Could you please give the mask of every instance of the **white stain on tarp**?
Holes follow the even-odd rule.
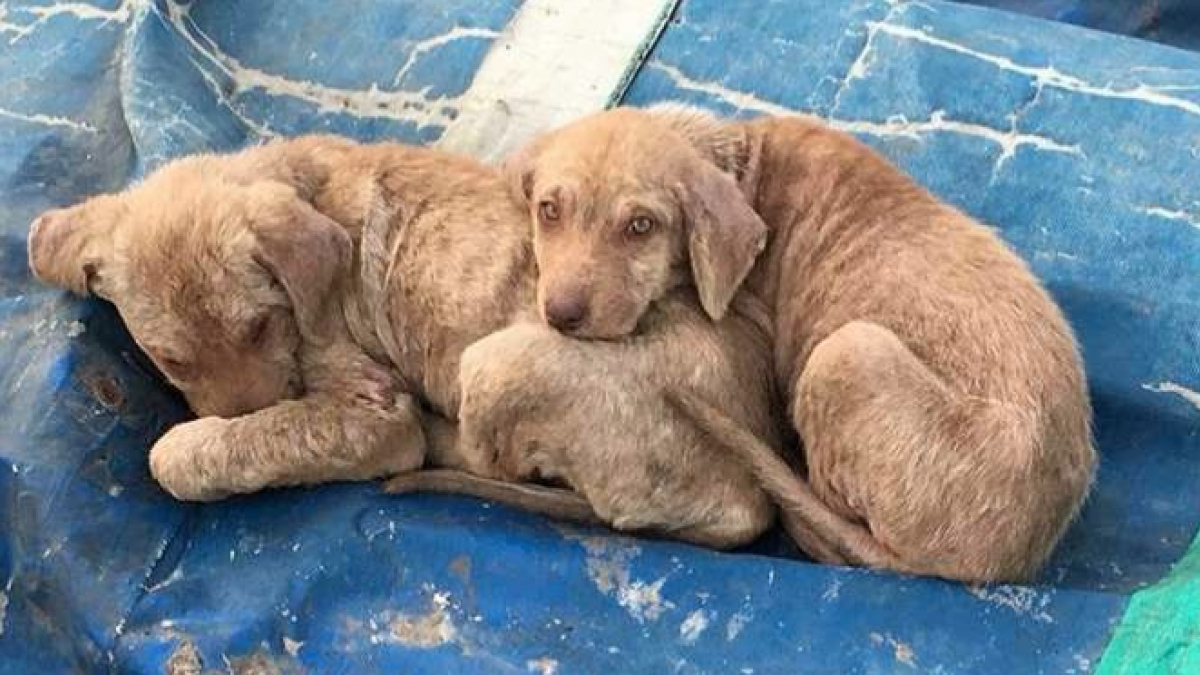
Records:
[[[1173,382],[1165,381],[1151,384],[1149,383],[1142,385],[1142,389],[1157,393],[1173,394],[1183,399],[1200,411],[1200,392],[1196,391]]]
[[[1097,85],[1075,76],[1060,71],[1051,66],[1035,66],[1020,64],[1006,57],[978,50],[934,35],[930,32],[909,27],[882,23],[874,24],[869,22],[868,26],[898,39],[913,41],[983,61],[1003,71],[1012,72],[1029,77],[1038,89],[1046,87],[1102,98],[1132,101],[1140,104],[1177,109],[1191,115],[1200,115],[1200,103],[1168,95],[1164,92],[1190,89],[1190,85],[1179,86],[1138,84],[1134,87],[1119,89],[1109,85]]]
[[[170,574],[157,583],[145,589],[147,593],[153,593],[163,589],[183,579],[184,575],[183,570],[181,566],[177,566]]]
[[[291,657],[296,658],[298,655],[300,650],[305,643],[302,641],[298,641],[287,637],[283,637],[282,642],[285,650]]]
[[[897,639],[891,635],[882,635],[878,633],[872,632],[869,637],[873,645],[878,646],[882,646],[886,645],[892,649],[893,656],[897,662],[911,668],[916,668],[917,666],[915,653],[910,645]]]
[[[661,589],[666,580],[665,576],[649,584],[638,579],[617,587],[617,596],[618,604],[627,610],[630,615],[640,623],[657,620],[665,610],[675,607],[672,602],[664,601],[661,595]]]
[[[7,607],[9,602],[7,593],[3,591],[0,591],[0,636],[3,636],[5,631]]]
[[[1043,593],[1031,588],[1002,585],[988,587],[982,586],[968,586],[966,590],[973,596],[990,604],[1005,608],[1020,616],[1027,616],[1040,623],[1054,623],[1054,619],[1046,610],[1051,600],[1051,593]]]
[[[826,602],[831,602],[838,599],[843,582],[840,577],[834,577],[822,594],[822,599]]]
[[[666,581],[666,576],[650,582],[631,577],[630,564],[642,552],[639,547],[608,537],[582,536],[567,534],[567,538],[575,540],[582,544],[587,553],[586,567],[588,575],[600,592],[616,599],[619,605],[623,608],[639,623],[656,621],[664,612],[676,606],[662,597],[662,589]]]
[[[116,8],[111,10],[85,3],[75,2],[59,2],[43,5],[17,6],[10,10],[5,2],[0,5],[0,33],[12,34],[8,44],[13,45],[56,17],[64,16],[83,21],[98,21],[104,24],[123,24],[129,21],[133,9],[138,5],[144,4],[146,0],[124,0]],[[33,19],[26,23],[19,23],[13,20],[18,14]]]
[[[458,641],[459,632],[448,610],[451,604],[449,594],[437,591],[430,587],[429,607],[426,611],[400,612],[389,610],[378,612],[363,620],[351,617],[343,617],[338,648],[343,651],[359,651],[365,647],[364,642],[370,645],[401,645],[406,647],[426,649],[438,647]]]
[[[1008,129],[998,129],[975,123],[951,119],[945,110],[934,110],[927,120],[911,120],[899,115],[889,117],[885,122],[824,118],[824,122],[832,128],[857,135],[882,138],[902,138],[920,142],[926,135],[946,133],[982,139],[997,145],[1001,151],[996,161],[993,174],[997,171],[1023,147],[1027,146],[1039,151],[1071,155],[1082,158],[1086,156],[1079,146],[1065,144],[1048,137],[1018,131],[1015,127]],[[706,94],[741,110],[779,116],[794,116],[802,114],[795,110],[722,85],[690,78],[679,68],[655,61],[647,64],[648,68],[662,72],[681,90]]]
[[[557,675],[559,665],[557,661],[549,657],[542,657],[537,659],[527,661],[526,665],[528,671],[540,675]]]
[[[727,641],[733,641],[738,637],[753,617],[753,615],[748,608],[745,608],[732,615],[726,624],[726,637]]]
[[[1184,222],[1196,229],[1200,230],[1200,215],[1188,212],[1183,210],[1158,206],[1140,206],[1135,208],[1136,211],[1144,214],[1163,219]]]
[[[429,97],[424,90],[417,92],[381,89],[377,84],[361,89],[339,88],[307,80],[293,79],[264,71],[242,63],[222,50],[212,38],[203,32],[190,16],[191,6],[172,0],[161,7],[162,16],[199,55],[234,84],[233,98],[248,91],[258,90],[270,95],[290,98],[314,106],[320,114],[337,114],[370,119],[381,118],[423,126],[447,126],[455,117],[457,97]],[[270,130],[240,115],[219,86],[213,90],[222,96],[227,106],[260,134],[271,135]],[[460,30],[447,35],[441,43],[464,37],[481,38],[484,34],[477,32],[464,33]],[[212,73],[197,64],[213,87]]]
[[[679,628],[680,639],[686,644],[690,645],[696,642],[709,626],[711,614],[708,610],[699,609],[692,612],[687,617],[681,624]]]
[[[372,625],[377,628],[379,623],[383,624],[387,630],[372,634],[371,643],[395,643],[410,647],[425,648],[437,647],[451,642],[457,637],[457,630],[447,610],[450,604],[448,593],[434,593],[431,599],[429,611],[422,613],[385,613],[381,622],[372,621]]]

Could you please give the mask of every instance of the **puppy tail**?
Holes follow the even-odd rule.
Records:
[[[718,409],[693,394],[673,389],[666,392],[667,402],[717,442],[733,451],[761,483],[764,490],[775,499],[780,509],[780,518],[789,534],[803,551],[818,562],[837,565],[845,564],[900,571],[909,571],[899,558],[876,540],[866,528],[851,522],[832,511],[813,491],[810,485],[795,474],[770,446]]]
[[[387,481],[384,486],[385,491],[392,494],[422,492],[467,495],[557,519],[591,525],[604,525],[602,521],[585,498],[571,490],[503,481],[482,477],[463,471],[451,469],[427,469],[401,474]]]

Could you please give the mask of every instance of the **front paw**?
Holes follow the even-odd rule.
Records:
[[[222,442],[221,435],[229,421],[220,418],[208,417],[175,426],[156,442],[150,452],[149,461],[151,474],[164,490],[180,501],[214,501],[229,496],[233,491],[219,485],[220,481],[219,463],[214,467],[213,456]]]

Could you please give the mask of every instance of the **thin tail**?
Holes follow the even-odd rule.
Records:
[[[468,495],[554,518],[584,524],[605,525],[585,498],[571,490],[521,483],[508,482],[479,476],[463,471],[451,469],[427,469],[400,474],[386,482],[384,488],[386,492],[396,494],[423,492]]]
[[[779,504],[781,520],[798,546],[817,561],[828,564],[848,564],[907,572],[908,566],[873,537],[868,530],[847,520],[834,512],[816,496],[809,484],[795,474],[770,446],[718,409],[693,394],[674,389],[666,391],[666,401],[716,441],[732,450],[762,484],[763,488]]]

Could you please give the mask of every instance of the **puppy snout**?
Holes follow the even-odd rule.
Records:
[[[547,322],[555,329],[565,332],[571,332],[580,328],[587,318],[589,309],[587,300],[583,293],[578,291],[550,297],[545,303],[544,312]]]

